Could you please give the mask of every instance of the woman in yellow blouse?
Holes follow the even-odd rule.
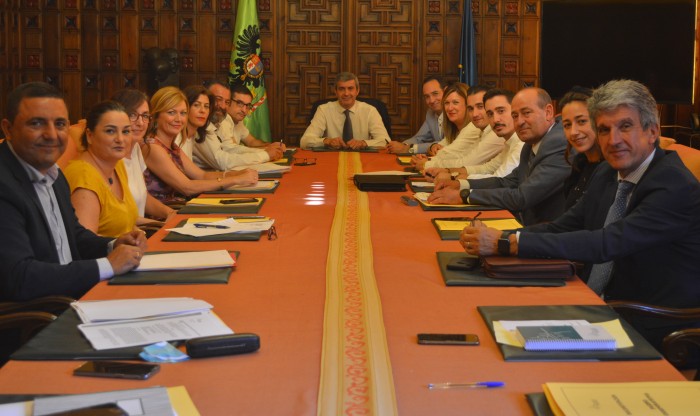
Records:
[[[123,106],[113,101],[106,101],[93,106],[87,117],[86,128],[81,140],[85,150],[78,159],[70,162],[64,173],[70,185],[72,203],[79,221],[84,227],[100,235],[115,238],[134,229],[138,216],[136,204],[129,190],[128,179],[123,159],[131,147],[131,122]]]

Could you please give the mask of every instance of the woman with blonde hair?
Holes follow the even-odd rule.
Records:
[[[116,238],[133,230],[138,217],[137,207],[129,189],[127,174],[122,160],[131,148],[131,123],[125,109],[118,102],[106,101],[93,106],[86,118],[86,127],[81,140],[85,151],[76,159],[70,162],[64,172],[71,189],[71,200],[79,221],[83,226],[99,235]]]
[[[221,190],[235,185],[248,186],[257,183],[258,175],[256,171],[249,169],[239,171],[221,172],[205,172],[194,164],[188,156],[181,151],[175,140],[187,123],[189,102],[183,92],[175,87],[164,87],[156,92],[151,99],[152,124],[147,135],[147,141],[144,148],[142,148],[148,169],[144,173],[148,190],[153,195],[163,202],[180,201],[184,198],[193,197],[205,191]]]

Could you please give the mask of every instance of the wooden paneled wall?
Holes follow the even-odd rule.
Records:
[[[333,95],[333,79],[338,72],[348,70],[359,75],[362,95],[380,98],[388,105],[395,138],[409,137],[421,124],[426,109],[420,97],[421,80],[428,75],[440,75],[451,81],[456,80],[463,0],[258,0],[265,79],[270,104],[272,136],[296,143],[306,126],[312,101]],[[238,0],[0,0],[0,91],[6,92],[23,81],[42,80],[54,84],[66,93],[71,118],[76,121],[94,104],[121,88],[132,87],[146,90],[145,51],[152,47],[177,49],[179,53],[179,80],[182,87],[213,78],[226,79]],[[516,90],[524,86],[537,85],[539,73],[540,0],[471,0],[475,28],[480,82]],[[687,115],[690,109],[673,110],[674,117]],[[0,112],[4,113],[5,98],[0,101]]]

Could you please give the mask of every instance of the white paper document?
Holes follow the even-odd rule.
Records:
[[[252,222],[251,221],[239,222],[232,218],[229,218],[224,220],[216,221],[197,222],[195,218],[193,222],[188,222],[180,227],[168,229],[166,230],[186,235],[197,237],[211,236],[239,232],[257,232],[267,231],[274,223],[274,219],[263,220]]]
[[[157,254],[150,254],[146,253],[142,258],[139,266],[134,270],[139,271],[174,270],[202,269],[232,267],[235,263],[229,252],[225,250],[212,250],[210,251],[180,252]]]
[[[259,180],[256,185],[248,186],[241,186],[235,185],[228,188],[228,190],[245,191],[264,191],[273,189],[277,185],[279,181],[275,180]]]
[[[411,185],[417,187],[434,187],[435,184],[430,182],[424,181],[415,181],[411,182]]]
[[[139,319],[212,310],[213,306],[206,301],[185,297],[180,298],[157,298],[135,299],[124,299],[97,301],[82,301],[74,302],[70,305],[76,310],[83,323],[93,323],[109,321]]]
[[[356,174],[357,175],[361,176],[366,175],[385,175],[406,176],[415,176],[416,174],[415,172],[395,171],[377,171],[373,172],[364,172]]]
[[[523,345],[518,339],[516,335],[516,326],[556,326],[560,325],[581,326],[589,326],[592,324],[585,320],[536,320],[514,321],[507,321],[494,321],[493,326],[496,341],[502,344],[519,347],[523,347]],[[617,344],[617,348],[626,348],[634,346],[632,341],[622,327],[619,320],[616,319],[611,321],[595,323],[605,328],[615,339]]]
[[[286,172],[291,171],[291,166],[284,166],[269,162],[265,162],[267,163],[255,164],[251,165],[234,167],[232,170],[236,170],[251,169],[258,171],[259,173],[280,172]]]
[[[144,319],[84,324],[77,325],[79,329],[96,350],[100,350],[152,344],[158,342],[180,340],[210,336],[233,334],[232,330],[228,327],[214,314],[210,311],[195,312],[195,313]]]

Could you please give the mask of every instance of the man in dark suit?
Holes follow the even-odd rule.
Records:
[[[525,226],[553,220],[564,211],[563,183],[570,173],[571,167],[567,163],[564,156],[566,143],[561,124],[555,117],[551,99],[547,92],[538,88],[527,88],[517,92],[512,101],[512,114],[518,138],[525,143],[521,152],[519,166],[506,176],[471,180],[436,181],[435,190],[427,202],[441,204],[460,204],[465,203],[497,206],[510,210]]]
[[[619,80],[610,82],[595,90],[588,104],[605,160],[591,178],[588,190],[581,200],[563,215],[551,223],[526,227],[516,234],[502,235],[501,231],[481,226],[464,228],[460,241],[468,253],[486,255],[498,253],[534,258],[562,258],[584,262],[586,266],[581,278],[606,300],[627,300],[672,307],[700,307],[700,184],[684,165],[676,153],[658,148],[659,122],[656,103],[646,87],[635,81]],[[656,344],[663,331],[657,331],[660,322],[645,320],[636,323],[637,328]]]
[[[2,127],[7,140],[0,145],[0,248],[0,300],[25,300],[48,295],[64,295],[79,298],[97,282],[128,271],[137,266],[146,247],[143,233],[136,230],[114,240],[97,236],[80,225],[70,202],[70,189],[56,162],[65,149],[67,140],[71,140],[68,134],[69,124],[67,107],[60,92],[48,84],[35,82],[21,85],[10,93],[6,118],[2,120]]]

